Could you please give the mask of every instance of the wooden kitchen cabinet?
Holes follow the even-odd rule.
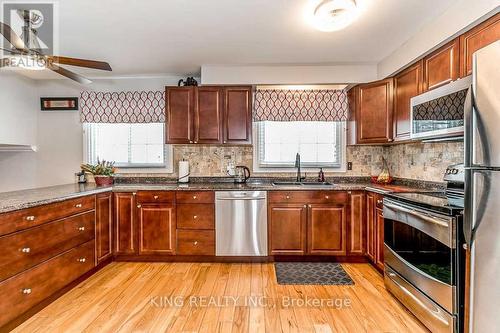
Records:
[[[174,204],[139,203],[137,206],[138,210],[137,215],[138,217],[139,255],[171,255],[175,254],[176,227],[175,208]]]
[[[346,232],[348,236],[347,243],[347,255],[365,255],[366,251],[366,226],[365,221],[366,213],[366,208],[365,191],[353,191],[350,195],[350,216],[348,226]]]
[[[198,87],[166,87],[166,112],[167,116],[166,143],[171,144],[251,144],[252,138],[252,86],[247,86],[202,86]]]
[[[354,87],[355,91],[354,103],[355,117],[354,122],[350,122],[356,126],[350,128],[356,133],[356,139],[355,144],[363,144],[386,143],[393,141],[393,78],[387,79],[366,84],[362,84]]]
[[[135,193],[124,192],[126,193],[114,193],[114,201],[115,217],[114,222],[115,228],[115,253],[119,255],[122,254],[137,254],[135,222]]]
[[[380,270],[384,270],[384,221],[383,210],[377,207],[375,216],[376,226],[376,240],[377,238],[376,245],[375,258],[374,263]]]
[[[307,250],[306,245],[307,204],[270,204],[268,207],[268,219],[269,227],[268,231],[269,243],[269,255],[305,255]]]
[[[218,144],[222,143],[222,120],[223,114],[222,110],[223,106],[223,99],[222,88],[218,87],[198,87],[195,92],[194,125],[194,143],[207,144]]]
[[[95,220],[96,236],[96,258],[98,264],[103,261],[111,257],[113,253],[112,246],[113,239],[112,234],[113,234],[112,217],[112,192],[97,194],[96,197],[96,210],[95,214],[96,218]]]
[[[366,211],[367,215],[367,256],[374,265],[381,270],[383,269],[384,230],[383,203],[383,196],[372,192],[367,192],[366,197],[367,207]]]
[[[395,141],[401,141],[410,139],[411,110],[410,105],[410,99],[415,96],[420,95],[423,91],[423,61],[419,61],[395,76],[394,81],[394,120],[393,124],[394,138]]]
[[[449,83],[459,78],[460,63],[459,54],[459,38],[456,38],[430,54],[423,59],[424,91],[428,91]]]
[[[194,142],[194,115],[195,93],[195,87],[167,87],[165,97],[166,95],[165,107],[166,105],[166,116],[167,120],[166,125],[166,143],[171,144],[188,144]]]
[[[223,136],[224,143],[233,144],[251,144],[252,140],[252,87],[248,86],[244,86],[240,87],[224,87],[224,104],[225,102],[224,113]]]
[[[346,224],[347,206],[342,204],[338,205],[324,204],[308,204],[307,234],[307,253],[313,255],[334,255],[341,256],[346,255],[347,250],[346,241]]]
[[[376,226],[375,215],[376,209],[375,202],[376,198],[374,193],[368,192],[366,195],[366,204],[367,210],[366,208],[367,231],[367,249],[366,253],[370,261],[374,262],[375,258],[376,245],[376,232],[375,234]]]
[[[500,40],[500,14],[496,14],[496,15],[473,28],[460,36],[460,76],[463,77],[472,74],[472,67],[473,53],[482,48],[496,41]]]

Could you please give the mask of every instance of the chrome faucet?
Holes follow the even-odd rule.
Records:
[[[297,172],[296,181],[298,182],[302,182],[300,181],[305,180],[306,177],[301,177],[301,168],[300,155],[298,152],[296,155],[295,166],[297,168]]]

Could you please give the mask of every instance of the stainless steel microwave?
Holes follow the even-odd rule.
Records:
[[[472,80],[471,76],[468,76],[422,94],[411,98],[410,105],[411,139],[419,140],[426,139],[435,139],[447,137],[454,137],[463,136],[464,130],[464,116],[466,105],[466,98],[471,87]]]

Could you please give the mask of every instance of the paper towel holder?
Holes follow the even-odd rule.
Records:
[[[184,160],[179,161],[179,176],[177,180],[177,182],[182,183],[188,183],[189,181],[190,172],[189,169],[189,162],[183,159]]]

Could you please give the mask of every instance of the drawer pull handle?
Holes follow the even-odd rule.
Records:
[[[195,195],[194,194],[193,199],[197,199],[197,196]]]
[[[27,216],[25,219],[28,221],[34,221],[35,220],[35,216]]]
[[[81,226],[83,227],[78,227],[79,232],[80,231],[84,231],[85,229],[85,227]]]
[[[24,288],[23,290],[22,288],[22,293],[28,295],[26,294],[30,294],[32,293],[32,289],[30,288]]]
[[[21,251],[23,253],[30,253],[31,249],[28,247],[24,247],[26,248],[22,248]]]
[[[157,195],[155,195],[154,198],[156,200],[160,197]]]
[[[77,261],[81,263],[85,263],[86,262],[86,258],[78,258]]]
[[[194,245],[198,245],[198,241],[196,241],[195,240]]]
[[[76,204],[75,207],[78,208],[82,208],[82,204],[80,203],[78,204]]]

